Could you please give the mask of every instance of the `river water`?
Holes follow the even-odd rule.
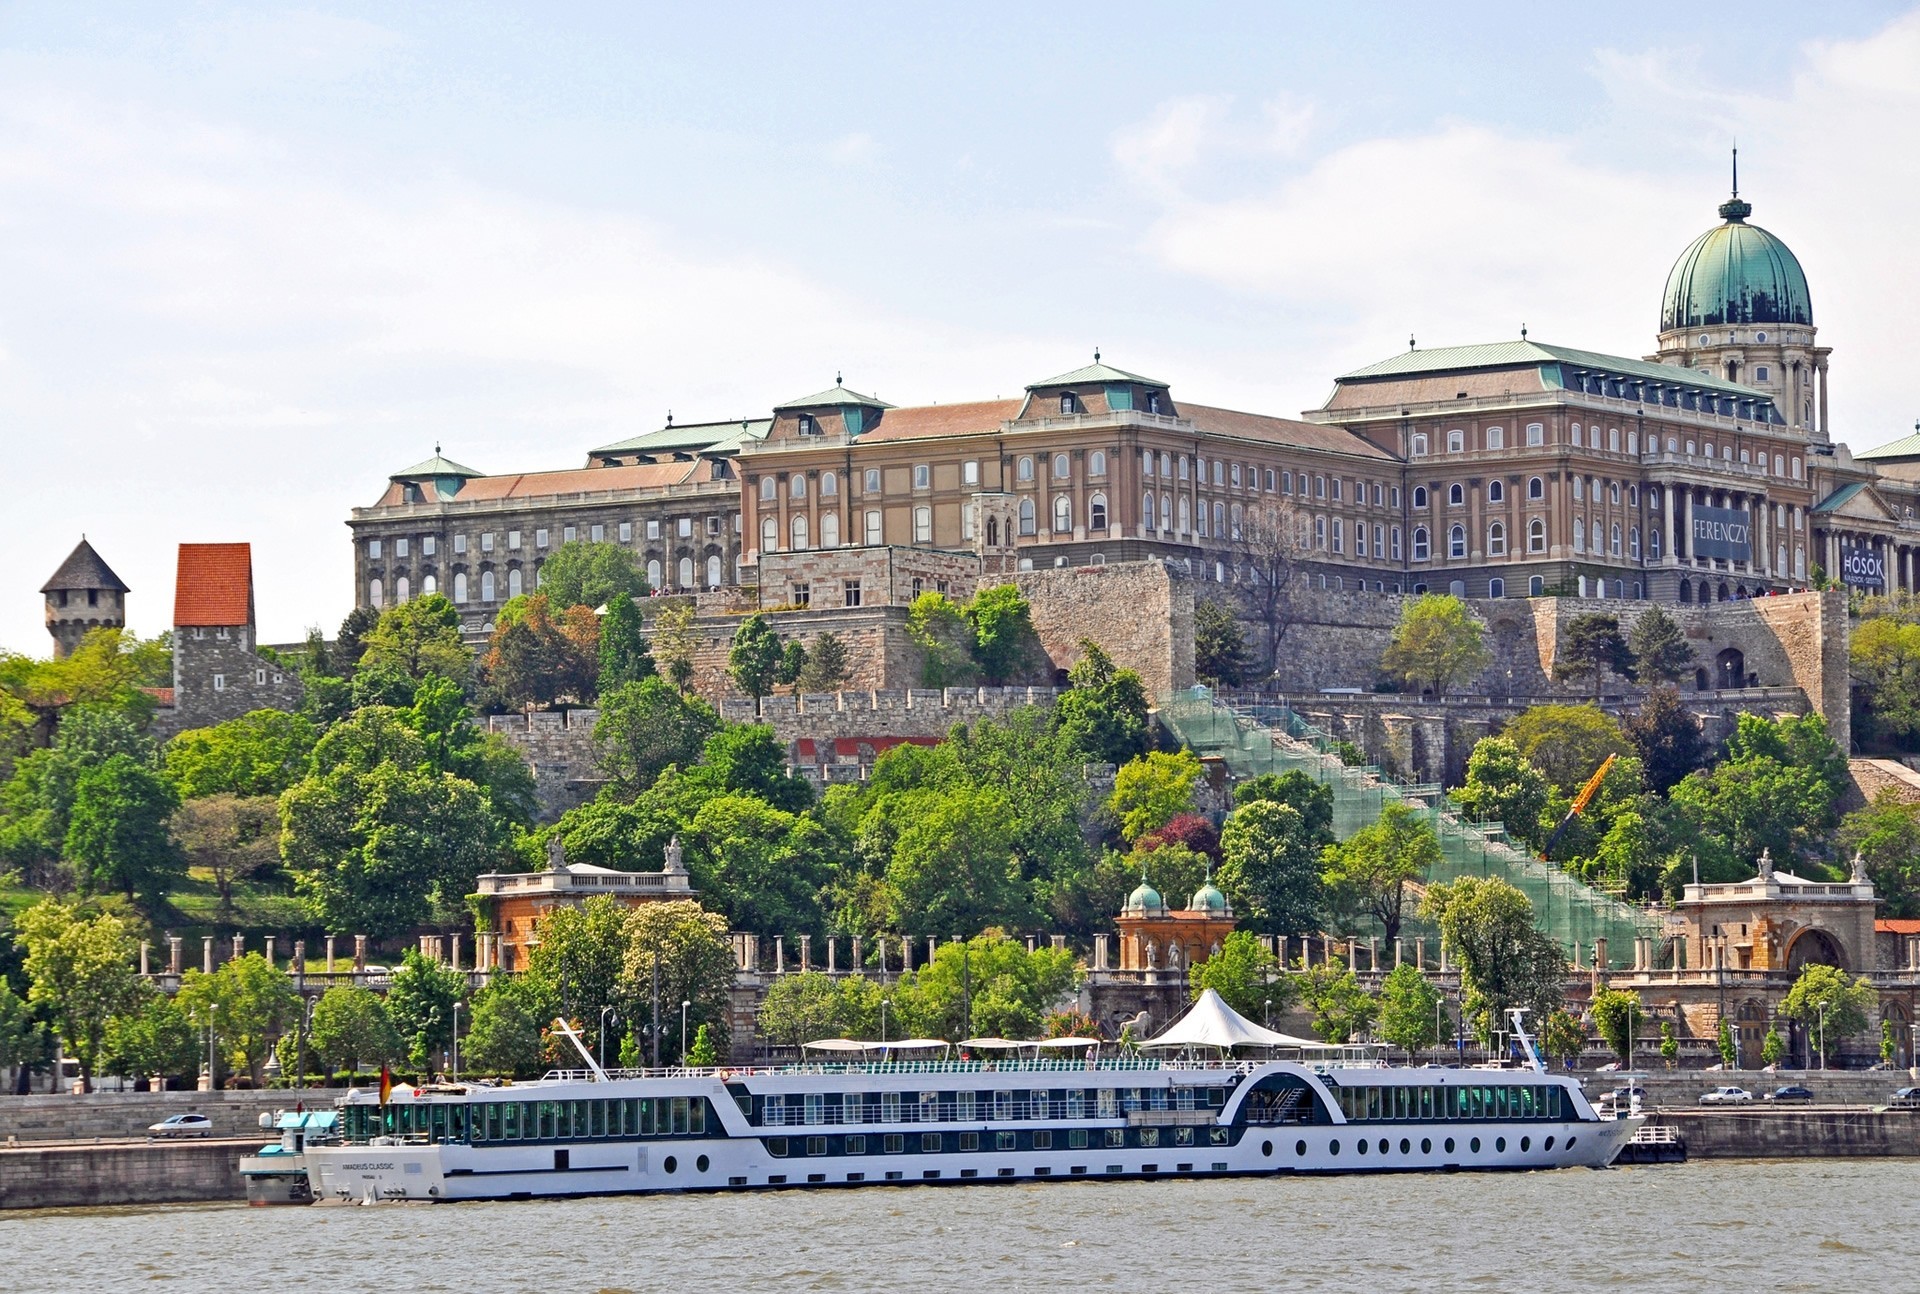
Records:
[[[0,1284],[10,1291],[181,1290],[267,1294],[289,1291],[433,1292],[731,1290],[919,1291],[957,1289],[1470,1291],[1767,1289],[1773,1291],[1897,1288],[1920,1272],[1920,1232],[1908,1225],[1920,1162],[1897,1160],[1741,1161],[1528,1174],[1349,1177],[889,1188],[446,1205],[256,1209],[226,1205],[0,1213]]]

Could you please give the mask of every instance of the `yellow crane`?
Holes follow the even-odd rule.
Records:
[[[1544,845],[1540,855],[1541,861],[1549,861],[1552,849],[1577,816],[1582,815],[1597,793],[1606,776],[1619,757],[1615,754],[1609,754],[1575,797],[1568,812],[1550,835]]]

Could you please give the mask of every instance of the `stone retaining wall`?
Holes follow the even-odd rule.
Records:
[[[1825,1110],[1796,1107],[1765,1109],[1734,1107],[1720,1110],[1662,1111],[1653,1122],[1676,1128],[1686,1141],[1688,1158],[1920,1157],[1920,1112],[1908,1111]]]
[[[256,1152],[263,1142],[204,1141],[123,1145],[0,1148],[0,1210],[237,1200],[244,1198],[244,1181],[238,1170],[239,1160]]]
[[[252,1091],[131,1093],[53,1094],[0,1098],[0,1143],[105,1138],[144,1137],[148,1126],[178,1113],[204,1113],[211,1119],[215,1137],[261,1136],[262,1144],[271,1138],[259,1130],[258,1115],[292,1107],[299,1100],[311,1108],[324,1108],[343,1093],[336,1090],[268,1090]]]

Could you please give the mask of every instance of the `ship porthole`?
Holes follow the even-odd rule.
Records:
[[[1421,1144],[1421,1154],[1431,1154],[1432,1146],[1431,1140],[1427,1138],[1423,1138]]]
[[[1520,1144],[1520,1148],[1523,1153],[1530,1151],[1530,1137],[1522,1137]]]
[[[1575,1137],[1570,1137],[1567,1143],[1567,1149],[1571,1150],[1577,1143],[1577,1136]]]
[[[1389,1153],[1390,1146],[1389,1142],[1385,1137],[1379,1140],[1379,1153],[1384,1154]]]
[[[1455,1147],[1455,1140],[1452,1138],[1446,1138],[1444,1144],[1445,1153],[1450,1154],[1454,1153]]]
[[[674,1174],[677,1170],[677,1159],[673,1156],[667,1156],[663,1162],[664,1171],[669,1174]]]
[[[1369,1147],[1369,1143],[1364,1137],[1357,1142],[1357,1150],[1359,1154],[1364,1155],[1368,1153]]]
[[[708,1171],[710,1166],[710,1161],[709,1157],[703,1154],[698,1157],[696,1161],[696,1167],[697,1171],[704,1173]]]
[[[1329,1154],[1336,1157],[1340,1152],[1340,1142],[1336,1139],[1329,1142]]]
[[[1273,1150],[1273,1143],[1270,1141],[1265,1141],[1262,1145],[1263,1156],[1267,1157],[1271,1157]]]
[[[1504,1153],[1506,1148],[1506,1141],[1504,1137],[1498,1137],[1495,1144],[1496,1152]]]
[[[1411,1145],[1409,1139],[1403,1138],[1400,1143],[1400,1153],[1404,1155],[1409,1154],[1411,1149]]]
[[[1480,1152],[1481,1144],[1479,1137],[1475,1137],[1471,1139],[1469,1144],[1471,1152],[1476,1154]]]
[[[1306,1141],[1303,1139],[1296,1142],[1296,1155],[1303,1158],[1307,1153],[1308,1148]]]
[[[1550,1152],[1553,1150],[1556,1138],[1552,1136],[1548,1136],[1543,1144],[1543,1150]]]

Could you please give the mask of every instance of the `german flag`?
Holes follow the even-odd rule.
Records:
[[[380,1078],[379,1100],[382,1107],[386,1106],[390,1101],[393,1085],[391,1074],[388,1065],[383,1063]]]

